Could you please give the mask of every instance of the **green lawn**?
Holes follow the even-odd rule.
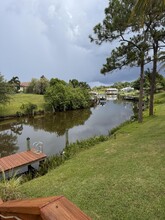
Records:
[[[126,125],[117,131],[116,138],[112,137],[108,140],[80,153],[56,169],[51,171],[46,175],[23,184],[21,187],[22,192],[28,197],[44,197],[56,195],[63,195],[73,202],[88,215],[93,219],[100,220],[120,219],[132,220],[136,219],[149,220],[161,220],[165,219],[165,143],[165,93],[157,95],[157,104],[155,107],[156,116],[152,117],[145,116],[143,124],[139,124],[136,122]]]
[[[19,93],[21,94],[17,94],[11,95],[11,98],[10,103],[6,104],[8,105],[2,106],[0,104],[0,115],[4,115],[15,114],[18,110],[18,112],[22,111],[20,109],[21,105],[27,103],[31,102],[32,104],[36,104],[38,108],[36,109],[38,110],[42,110],[44,106],[44,99],[43,95],[31,94],[25,94]]]

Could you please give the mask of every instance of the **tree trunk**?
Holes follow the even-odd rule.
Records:
[[[141,70],[140,75],[140,91],[139,96],[138,111],[138,122],[141,123],[142,123],[143,119],[143,91],[144,77],[144,59],[142,59],[140,67]]]
[[[156,81],[157,67],[157,60],[158,46],[158,42],[155,42],[153,45],[154,56],[153,57],[153,71],[151,77],[150,92],[150,101],[149,112],[149,116],[155,115],[154,114],[154,97]]]

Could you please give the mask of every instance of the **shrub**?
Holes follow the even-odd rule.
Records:
[[[35,104],[33,104],[29,102],[30,103],[24,104],[22,104],[20,108],[22,111],[23,109],[24,114],[28,115],[29,116],[34,116],[34,110],[38,109],[37,108],[37,105]]]
[[[1,182],[0,183],[0,197],[1,197],[3,201],[5,201],[17,199],[23,198],[23,196],[20,190],[19,189],[21,182],[21,177],[16,177],[16,175],[14,175],[11,179],[7,180],[5,176],[4,171],[2,174],[3,178]]]

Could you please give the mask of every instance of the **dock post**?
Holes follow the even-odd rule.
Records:
[[[66,138],[65,148],[66,147],[68,147],[69,143],[69,134],[68,133],[69,129],[66,129],[66,134],[65,132]]]
[[[26,138],[27,142],[27,151],[30,151],[31,150],[30,145],[30,137],[28,137]]]

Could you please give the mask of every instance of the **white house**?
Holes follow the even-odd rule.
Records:
[[[126,87],[122,89],[120,90],[124,92],[129,92],[134,91],[134,88],[130,87]]]
[[[106,95],[117,95],[118,93],[118,89],[116,88],[109,88],[105,90]]]

